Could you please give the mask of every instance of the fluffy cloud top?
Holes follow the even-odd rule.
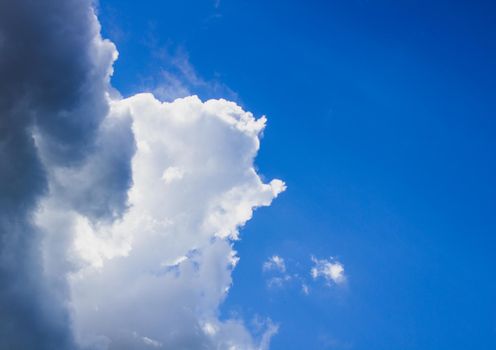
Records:
[[[265,118],[257,119],[234,103],[224,100],[200,101],[195,95],[164,104],[149,94],[139,94],[126,99],[112,97],[109,79],[117,52],[113,44],[100,38],[100,29],[89,0],[49,0],[39,4],[23,0],[14,3],[0,0],[0,116],[0,327],[1,349],[188,349],[266,349],[277,327],[268,320],[261,332],[253,335],[239,319],[220,320],[218,310],[231,285],[231,273],[239,258],[231,246],[241,228],[251,217],[256,207],[267,206],[286,187],[280,179],[263,184],[252,163],[259,148],[259,136],[265,125]]]
[[[264,117],[258,120],[235,104],[224,100],[211,100],[204,103],[194,96],[163,104],[149,94],[140,94],[124,100],[114,101],[108,120],[130,120],[137,147],[132,163],[133,184],[129,191],[129,209],[120,219],[110,222],[93,223],[90,217],[74,209],[68,210],[65,202],[49,195],[44,201],[36,221],[50,237],[56,222],[74,237],[70,259],[81,268],[70,274],[71,301],[75,329],[79,343],[90,348],[119,349],[131,346],[195,349],[259,349],[261,342],[253,339],[240,320],[219,321],[218,308],[231,284],[231,272],[238,259],[229,241],[238,237],[238,228],[251,218],[254,208],[268,205],[285,187],[279,179],[265,185],[253,169],[253,160],[259,147],[258,136],[265,124]],[[172,176],[175,181],[163,181],[169,169],[181,169],[180,176]],[[81,184],[95,182],[88,173]],[[65,187],[55,176],[53,187]],[[93,164],[92,157],[100,157],[97,153],[87,160]]]

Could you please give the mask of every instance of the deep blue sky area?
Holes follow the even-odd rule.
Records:
[[[188,57],[190,65],[205,84],[191,84],[190,90],[203,98],[229,97],[258,116],[265,114],[269,121],[256,163],[266,180],[282,178],[289,187],[269,208],[259,209],[241,233],[242,239],[235,244],[241,259],[233,275],[233,286],[222,308],[223,315],[239,315],[249,324],[254,316],[269,317],[281,327],[273,340],[271,349],[332,349],[496,350],[496,1],[393,0],[299,0],[223,0],[219,2],[204,0],[100,0],[99,13],[104,35],[116,42],[121,56],[115,65],[114,86],[125,96],[160,85],[161,72],[170,68],[170,57]],[[289,283],[280,288],[270,288],[261,264],[274,253],[284,258],[288,266],[309,280],[310,256],[325,258],[332,256],[344,264],[347,281],[343,286],[312,283],[309,295],[304,295],[298,284]]]

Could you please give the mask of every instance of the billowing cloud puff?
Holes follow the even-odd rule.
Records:
[[[240,319],[219,319],[219,308],[231,285],[231,273],[238,260],[231,243],[238,238],[238,231],[251,217],[256,207],[267,206],[286,187],[280,179],[263,184],[252,163],[259,148],[259,136],[265,125],[265,118],[257,119],[234,103],[223,100],[200,101],[195,95],[164,104],[149,94],[139,94],[126,99],[117,98],[109,83],[113,60],[118,56],[114,45],[100,37],[100,28],[89,0],[48,0],[41,3],[23,0],[14,3],[0,0],[0,202],[0,349],[89,349],[266,349],[278,327],[266,320],[263,332],[252,334]]]
[[[254,340],[239,320],[219,321],[218,308],[231,284],[231,272],[238,259],[230,241],[237,238],[239,227],[252,217],[253,208],[268,205],[285,187],[279,179],[265,185],[253,169],[253,161],[259,147],[259,135],[265,124],[264,117],[258,120],[235,104],[224,100],[211,100],[204,103],[194,96],[163,104],[149,94],[140,94],[127,99],[112,102],[108,123],[131,125],[136,145],[136,152],[132,160],[133,184],[129,191],[129,209],[121,218],[108,222],[93,222],[91,216],[77,208],[68,208],[65,201],[56,196],[48,196],[43,202],[37,216],[37,224],[44,229],[52,243],[58,239],[50,235],[69,235],[74,238],[70,245],[72,265],[80,266],[70,274],[70,301],[75,331],[80,344],[90,348],[113,349],[154,347],[192,349],[259,349],[262,340]],[[74,175],[82,189],[91,186],[101,176],[98,171],[107,171],[104,162],[97,162],[101,168],[94,168],[95,160],[106,156],[95,153],[81,169],[84,176]],[[63,194],[71,191],[66,175],[52,177],[53,187]],[[123,151],[118,142],[101,151],[119,153]],[[87,166],[95,171],[86,171]]]

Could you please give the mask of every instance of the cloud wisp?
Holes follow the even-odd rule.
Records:
[[[262,268],[263,272],[267,275],[267,287],[274,289],[279,289],[298,285],[300,292],[308,296],[314,284],[319,280],[323,280],[326,286],[330,287],[334,285],[341,285],[346,282],[345,270],[343,264],[331,257],[330,259],[318,259],[313,256],[310,257],[311,267],[301,263],[291,264],[287,264],[285,259],[278,255],[272,255],[263,263]],[[301,271],[304,266],[305,272]]]
[[[222,99],[203,102],[193,95],[165,104],[150,94],[140,94],[124,99],[117,97],[109,83],[113,62],[117,56],[116,46],[100,37],[100,27],[90,0],[48,0],[40,3],[24,0],[14,2],[0,1],[0,236],[0,349],[151,349],[267,349],[277,327],[267,321],[265,330],[255,337],[240,319],[220,319],[218,310],[232,283],[231,273],[238,260],[231,243],[238,238],[238,231],[251,217],[255,208],[268,205],[286,186],[279,179],[264,184],[252,166],[260,145],[259,138],[266,121],[264,117],[258,119],[234,103]]]
[[[278,271],[282,273],[286,272],[286,267],[284,259],[277,255],[272,255],[263,265],[263,270],[266,271],[271,271],[273,270]]]
[[[323,278],[328,284],[334,283],[335,284],[341,284],[345,282],[346,278],[344,274],[344,266],[339,262],[332,259],[318,259],[312,256],[311,259],[314,264],[310,272],[313,279]]]

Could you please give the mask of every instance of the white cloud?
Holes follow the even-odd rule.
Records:
[[[270,288],[281,288],[286,284],[290,282],[293,278],[293,276],[285,274],[285,275],[280,276],[272,277],[267,281],[267,286]]]
[[[267,288],[281,288],[291,282],[295,278],[299,277],[296,275],[291,275],[285,272],[287,271],[285,262],[283,258],[277,255],[273,255],[264,262],[261,269],[271,277],[267,279]]]
[[[149,338],[145,336],[141,338],[144,344],[150,347],[159,348],[160,348],[164,345],[162,343],[153,339]]]
[[[263,270],[265,271],[269,271],[274,270],[282,272],[286,272],[286,266],[284,260],[284,259],[277,255],[273,255],[273,256],[269,258],[264,262],[263,266]]]
[[[268,288],[272,289],[291,288],[298,288],[303,295],[309,295],[317,279],[323,279],[329,287],[332,284],[341,284],[346,281],[346,277],[344,273],[344,266],[339,262],[332,258],[328,259],[318,259],[311,255],[311,261],[313,265],[310,268],[310,279],[307,272],[302,273],[301,269],[307,269],[309,265],[298,263],[287,266],[285,261],[280,255],[272,255],[263,263],[262,268],[267,277],[266,283]]]
[[[270,342],[272,337],[277,333],[279,329],[278,325],[274,324],[269,320],[266,325],[265,330],[262,336],[259,347],[259,350],[268,350],[270,346]]]
[[[278,179],[264,184],[254,169],[253,162],[259,148],[259,136],[265,125],[265,118],[256,119],[234,103],[224,100],[200,101],[195,95],[163,104],[150,94],[139,94],[127,99],[112,101],[108,122],[130,127],[137,147],[132,162],[132,185],[128,192],[128,210],[116,220],[95,220],[85,212],[60,199],[74,191],[74,187],[83,188],[96,184],[101,173],[108,171],[108,163],[99,160],[102,154],[119,153],[119,143],[109,142],[107,148],[95,152],[82,167],[57,177],[63,169],[54,169],[50,178],[50,188],[57,188],[43,202],[37,216],[37,224],[46,231],[45,248],[49,251],[58,240],[69,240],[70,252],[67,258],[72,268],[69,276],[70,306],[76,339],[84,348],[112,350],[131,347],[141,349],[152,347],[210,349],[267,349],[271,337],[278,328],[269,322],[261,336],[253,336],[239,319],[219,320],[218,309],[232,284],[231,273],[239,258],[232,247],[232,240],[238,239],[238,230],[251,218],[255,207],[268,206],[286,186]],[[56,275],[61,271],[56,263],[47,269],[47,274]],[[274,259],[275,267],[285,269],[283,259]]]
[[[344,266],[340,262],[331,260],[323,259],[318,259],[312,256],[311,259],[314,264],[310,271],[311,275],[314,280],[320,277],[324,279],[328,283],[332,282],[336,284],[342,284],[346,279],[344,273]]]
[[[310,291],[309,286],[306,284],[304,282],[301,286],[301,291],[302,289],[303,294],[308,295],[309,295]]]

